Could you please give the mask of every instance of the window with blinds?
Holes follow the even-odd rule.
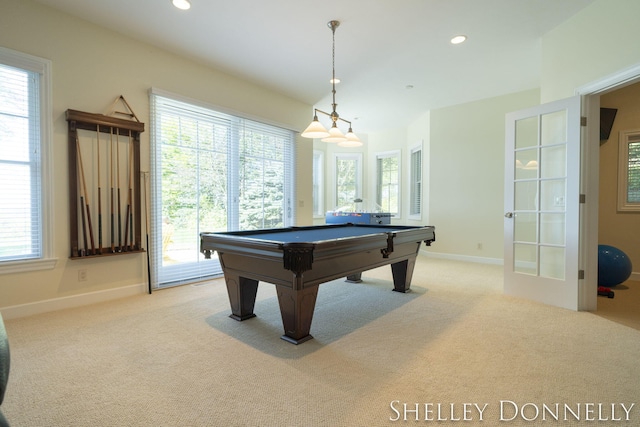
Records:
[[[313,174],[312,178],[313,196],[313,217],[324,217],[325,213],[324,208],[324,175],[325,177],[324,168],[324,152],[319,150],[313,150]]]
[[[49,141],[48,135],[50,128],[48,101],[50,61],[6,49],[0,47],[0,269],[8,272],[47,268],[52,266],[30,264],[29,266],[16,267],[16,262],[46,261],[51,251],[50,227],[48,222],[51,218],[47,202],[49,195],[49,180],[43,179],[49,161],[47,148]]]
[[[618,154],[619,158],[618,169],[618,198],[617,205],[618,211],[640,211],[640,131],[635,130],[629,131],[621,131],[619,137],[619,147]]]
[[[422,197],[422,147],[416,147],[411,150],[410,157],[410,189],[409,214],[410,218],[420,219],[421,215]]]
[[[380,153],[376,154],[376,175],[377,181],[376,202],[383,212],[387,212],[393,214],[393,216],[399,216],[400,212],[400,154],[398,150],[392,152]]]
[[[289,130],[217,111],[207,107],[151,92],[151,139],[151,198],[152,282],[157,288],[191,282],[223,273],[216,259],[206,260],[199,250],[201,232],[212,232],[284,227],[294,225],[295,215],[294,160],[295,156],[294,133]]]

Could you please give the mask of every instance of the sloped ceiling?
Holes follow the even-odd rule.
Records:
[[[341,83],[336,86],[339,115],[351,121],[357,133],[367,133],[405,125],[427,110],[539,87],[540,37],[589,5],[595,0],[327,0],[320,2],[305,0],[191,0],[192,8],[186,12],[176,9],[169,0],[35,0],[40,3],[55,8],[123,34],[158,46],[271,89],[326,111],[331,109],[332,34],[327,24],[331,19],[342,22],[336,31],[335,68]],[[467,34],[468,40],[460,45],[451,45],[450,38],[458,34]]]

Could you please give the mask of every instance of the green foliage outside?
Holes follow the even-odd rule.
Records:
[[[227,231],[233,228],[243,230],[284,227],[285,152],[286,142],[283,138],[246,129],[234,130],[229,123],[216,123],[174,116],[162,118],[161,143],[162,178],[161,182],[164,252],[168,250],[199,248],[199,232]],[[229,223],[230,201],[230,192],[237,187],[237,219],[232,218]]]

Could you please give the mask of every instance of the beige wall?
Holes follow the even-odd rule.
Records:
[[[640,14],[640,0],[596,0],[595,2],[555,29],[542,37],[541,92],[541,102],[547,102],[572,96],[576,89],[634,65],[640,63],[640,49],[638,43],[640,39],[640,26],[637,21]]]
[[[0,0],[0,46],[51,60],[53,71],[53,145],[54,255],[58,260],[55,269],[30,273],[0,275],[0,307],[7,307],[142,284],[146,282],[146,258],[144,254],[133,254],[95,259],[69,260],[67,168],[67,124],[64,111],[72,109],[95,113],[106,113],[116,98],[122,94],[141,121],[146,123],[146,130],[142,135],[142,171],[149,171],[149,88],[154,87],[295,129],[302,129],[309,120],[312,107],[148,45],[43,6],[30,0]],[[300,137],[297,147],[297,165],[298,223],[305,224],[311,223],[311,176],[312,144]],[[79,282],[77,271],[82,268],[87,270],[88,281]]]
[[[638,243],[640,234],[640,212],[617,212],[618,158],[619,154],[618,139],[620,131],[640,130],[640,82],[601,96],[601,107],[618,109],[609,140],[600,146],[600,183],[598,243],[615,246],[624,251],[630,258],[634,267],[634,271],[640,271],[640,247]]]
[[[437,242],[431,247],[432,252],[455,255],[464,259],[501,263],[503,258],[504,200],[504,177],[505,117],[507,113],[539,104],[539,91],[535,89],[527,91],[431,111],[429,191],[429,222],[436,227]]]

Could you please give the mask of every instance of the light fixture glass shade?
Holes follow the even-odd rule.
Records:
[[[358,147],[363,145],[362,141],[355,134],[350,127],[346,135],[345,133],[346,140],[338,143],[339,146],[344,147]]]
[[[191,5],[189,1],[190,0],[172,0],[172,4],[177,8],[182,10],[186,10],[190,9]]]
[[[333,126],[330,128],[328,137],[322,139],[323,142],[337,143],[341,142],[346,141],[346,137],[345,136],[340,130],[334,122]]]
[[[324,138],[329,136],[330,134],[322,124],[318,120],[317,116],[314,116],[314,118],[310,125],[301,133],[301,136],[307,138]]]

